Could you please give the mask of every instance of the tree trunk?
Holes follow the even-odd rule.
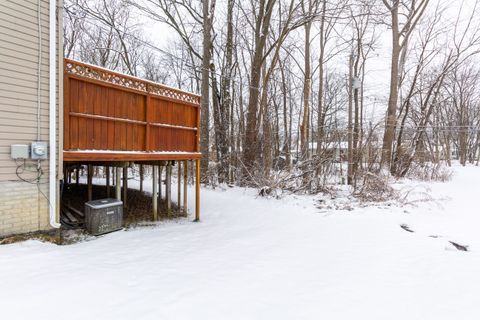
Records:
[[[227,150],[226,150],[225,158],[228,153],[228,163],[226,158],[224,160],[229,182],[231,182],[233,178],[229,168],[233,167],[234,144],[233,129],[233,105],[230,91],[233,60],[233,9],[235,2],[234,0],[228,0],[227,5],[227,31],[226,46],[224,75],[222,83],[222,96],[223,100],[222,102],[223,108],[228,112],[225,115],[226,129],[228,132],[228,144],[225,146]]]
[[[269,32],[270,26],[270,20],[273,10],[273,6],[276,0],[260,0],[259,6],[259,10],[256,21],[255,34],[255,46],[251,68],[250,75],[249,98],[247,110],[247,116],[245,138],[243,146],[244,147],[243,160],[245,168],[248,172],[245,172],[247,178],[251,174],[257,160],[259,152],[258,143],[258,123],[257,121],[260,91],[261,71],[264,60],[263,57],[266,41],[266,37]]]
[[[309,157],[309,152],[310,110],[310,102],[311,80],[310,43],[310,39],[311,23],[307,23],[304,27],[305,31],[305,51],[304,55],[305,59],[304,64],[304,76],[303,99],[303,117],[302,122],[300,127],[301,131],[301,159],[306,161]]]
[[[399,63],[401,48],[399,41],[399,32],[398,9],[398,3],[393,5],[391,10],[392,24],[392,50],[391,63],[390,86],[390,92],[387,111],[385,128],[383,140],[381,162],[382,166],[390,167],[393,143],[395,133],[396,119],[397,121],[396,115],[398,96],[399,74]]]
[[[319,157],[321,153],[322,143],[324,138],[325,126],[325,117],[324,110],[325,108],[323,99],[324,97],[324,67],[325,45],[325,32],[326,10],[326,6],[327,0],[322,0],[322,11],[320,23],[320,31],[319,35],[320,39],[319,48],[319,56],[318,61],[319,65],[318,70],[319,75],[318,92],[318,99],[317,131],[317,139],[316,153]]]
[[[201,116],[200,123],[201,121],[200,140],[200,150],[202,154],[201,163],[202,181],[206,183],[209,158],[209,91],[209,77],[211,54],[211,50],[212,42],[211,38],[212,18],[213,12],[210,12],[210,0],[203,0],[203,46],[202,69],[201,92]]]

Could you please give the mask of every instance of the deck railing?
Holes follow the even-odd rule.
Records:
[[[64,68],[64,151],[88,150],[157,152],[180,152],[195,153],[199,151],[200,96],[144,80],[72,60],[65,59]]]

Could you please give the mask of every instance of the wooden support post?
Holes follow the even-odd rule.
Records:
[[[170,161],[168,161],[166,169],[166,193],[167,211],[167,215],[170,215],[171,211],[171,180],[172,170],[172,166]]]
[[[110,198],[110,168],[109,166],[105,166],[106,180],[106,194],[107,198]]]
[[[124,208],[127,208],[127,201],[128,183],[128,168],[129,167],[125,166],[123,168],[123,202]]]
[[[183,173],[184,177],[183,188],[183,212],[186,216],[187,214],[187,206],[188,208],[187,201],[187,196],[188,178],[188,161],[184,161]]]
[[[76,184],[78,187],[79,183],[79,177],[80,167],[77,167],[75,172],[76,176],[75,178],[76,180]]]
[[[200,221],[200,160],[196,160],[196,170],[195,187],[196,191],[195,198],[195,221]]]
[[[144,169],[143,164],[140,164],[139,170],[140,178],[140,192],[143,192],[143,185],[144,173]]]
[[[157,173],[158,169],[156,165],[152,165],[152,200],[153,216],[153,220],[157,222],[158,216],[158,204],[157,185]]]
[[[65,165],[63,169],[63,174],[64,178],[63,180],[65,184],[69,184],[67,173],[67,170]]]
[[[162,198],[162,177],[163,169],[163,165],[160,165],[159,168],[159,180],[158,178],[159,182],[159,202]]]
[[[93,199],[92,190],[92,185],[93,167],[90,163],[88,166],[87,179],[88,197],[88,201],[90,201]]]
[[[157,201],[157,205],[159,209],[158,209],[160,212],[161,204],[162,196],[161,198],[162,180],[162,174],[161,176],[162,170],[162,166],[160,165],[156,166],[158,170],[158,183],[157,181],[158,189],[159,193]]]
[[[116,191],[116,199],[120,201],[121,201],[121,185],[120,172],[121,168],[120,167],[116,167],[115,170],[115,175],[116,183],[115,181]]]
[[[177,186],[177,204],[179,209],[180,209],[181,203],[181,183],[182,179],[181,170],[181,162],[179,161],[177,161],[178,169]]]

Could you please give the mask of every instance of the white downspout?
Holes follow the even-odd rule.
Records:
[[[49,217],[50,225],[54,228],[60,228],[61,225],[57,222],[56,215],[57,198],[56,189],[57,180],[56,177],[56,151],[57,147],[56,140],[56,63],[56,42],[57,38],[56,31],[56,0],[50,0],[49,7],[49,148],[49,190],[50,212]]]

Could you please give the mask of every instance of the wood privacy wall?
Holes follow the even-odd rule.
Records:
[[[128,76],[68,59],[65,59],[64,72],[64,151],[91,150],[165,152],[185,152],[194,153],[199,152],[199,138],[200,96],[160,85],[155,83]]]

